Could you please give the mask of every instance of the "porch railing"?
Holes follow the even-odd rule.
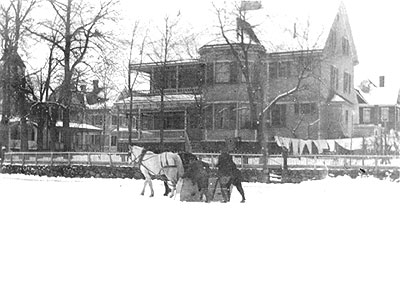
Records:
[[[132,132],[132,138],[133,140],[142,141],[140,140],[149,141],[159,141],[160,139],[160,130],[144,130],[139,132],[135,131]],[[167,140],[175,140],[184,141],[185,139],[185,130],[181,129],[183,130],[164,130],[164,139]],[[128,134],[127,132],[123,132],[120,136],[119,140],[122,141],[128,140]]]

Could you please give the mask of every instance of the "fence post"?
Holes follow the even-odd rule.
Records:
[[[68,157],[67,155],[68,159],[68,164],[70,167],[71,163],[71,154],[72,153],[68,152]]]
[[[51,152],[50,161],[50,165],[53,166],[53,152]]]
[[[38,163],[38,152],[36,152],[35,155],[35,164],[37,167]]]
[[[90,153],[88,153],[88,165],[92,166],[90,165],[92,165],[90,157]]]
[[[22,152],[22,166],[26,165],[25,164],[25,154],[26,153]]]
[[[114,166],[113,165],[111,153],[108,153],[109,158],[110,162],[110,167]]]

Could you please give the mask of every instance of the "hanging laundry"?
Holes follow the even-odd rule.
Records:
[[[304,150],[304,148],[307,144],[308,143],[304,140],[300,139],[299,142],[299,154],[302,155]]]
[[[322,154],[325,149],[329,150],[329,146],[326,140],[313,140],[313,142],[318,151],[318,154]]]
[[[306,145],[308,149],[310,155],[311,153],[312,155],[312,148],[313,140],[306,140]]]
[[[283,146],[282,139],[282,138],[278,136],[274,136],[275,140],[275,141],[279,147],[282,147]]]
[[[352,150],[362,150],[363,148],[363,138],[359,137],[361,138],[353,138],[352,141]]]
[[[335,140],[327,139],[329,140],[326,140],[327,143],[329,147],[329,149],[331,152],[335,152]]]
[[[281,140],[283,145],[286,149],[290,149],[291,140],[290,138],[282,137],[281,136]]]
[[[299,140],[297,139],[291,139],[291,143],[293,147],[293,155],[299,155]]]

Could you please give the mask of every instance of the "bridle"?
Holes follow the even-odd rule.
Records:
[[[131,162],[130,163],[134,165],[132,166],[139,167],[142,165],[142,162],[147,150],[143,148],[140,154],[141,155],[136,156],[130,149],[128,152],[128,158]],[[134,156],[134,159],[132,159],[132,156]]]

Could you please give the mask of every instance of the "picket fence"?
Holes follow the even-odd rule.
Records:
[[[80,165],[95,166],[121,166],[126,167],[131,166],[127,153],[80,152],[8,152],[4,154],[3,165],[40,166]],[[298,155],[300,156],[289,155],[287,158],[287,165],[289,169],[319,169],[323,168],[334,169],[357,169],[361,168],[370,169],[396,169],[400,168],[400,156],[356,155]],[[232,154],[233,160],[240,169],[262,169],[263,165],[262,154]],[[219,153],[194,153],[203,161],[209,163],[211,167],[215,167],[218,161]],[[269,155],[267,163],[268,168],[282,168],[284,164],[284,158],[280,155]]]

